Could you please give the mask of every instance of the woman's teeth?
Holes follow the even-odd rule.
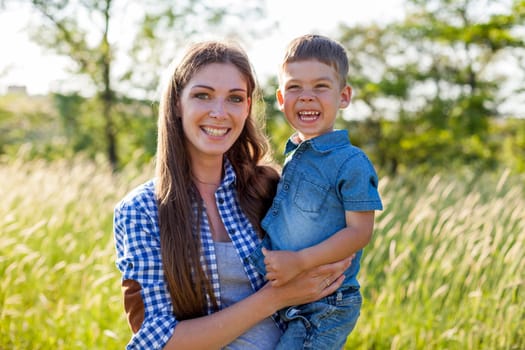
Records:
[[[228,130],[227,128],[216,128],[206,127],[202,127],[202,130],[207,134],[211,136],[222,136],[226,134]]]

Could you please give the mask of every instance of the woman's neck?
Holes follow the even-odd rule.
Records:
[[[222,178],[223,168],[222,159],[219,161],[197,161],[192,164],[192,177],[194,182],[199,189],[208,189],[212,188],[214,190],[219,187]]]
[[[204,162],[203,161],[195,162],[192,166],[192,175],[193,181],[204,203],[213,241],[227,242],[231,240],[226,230],[219,213],[216,202],[215,193],[220,184],[222,179],[223,168],[222,159],[220,163]]]

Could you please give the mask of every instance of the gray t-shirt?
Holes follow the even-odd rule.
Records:
[[[231,305],[245,298],[253,293],[250,283],[243,268],[242,262],[238,256],[236,250],[231,242],[215,242],[215,252],[217,260],[218,269],[220,284],[221,302],[224,307]],[[268,317],[253,327],[223,349],[228,350],[265,350],[274,349],[281,336],[281,332],[271,317]]]

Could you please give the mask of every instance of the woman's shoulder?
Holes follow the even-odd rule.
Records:
[[[155,191],[155,179],[151,179],[139,185],[126,194],[116,205],[116,210],[136,209],[142,208],[148,210],[155,210],[157,205]]]

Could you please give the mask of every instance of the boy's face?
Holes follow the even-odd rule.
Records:
[[[330,66],[319,61],[313,59],[288,63],[282,69],[280,77],[280,85],[276,94],[279,107],[292,127],[297,131],[301,139],[305,140],[313,138],[333,130],[338,110],[348,106],[351,99],[351,89],[347,84],[342,89],[336,70]]]

